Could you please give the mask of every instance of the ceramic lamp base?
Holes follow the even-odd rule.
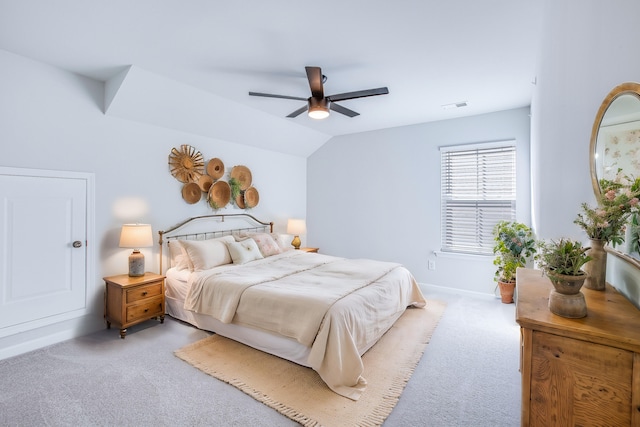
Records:
[[[301,241],[299,237],[299,236],[296,235],[292,241],[291,243],[294,248],[298,250],[299,249],[301,245]]]
[[[145,262],[144,255],[137,250],[134,250],[132,254],[129,257],[129,277],[137,277],[144,276],[145,270]]]

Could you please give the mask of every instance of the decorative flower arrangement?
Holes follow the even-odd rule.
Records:
[[[633,180],[619,172],[614,180],[600,179],[601,196],[598,201],[598,207],[592,208],[586,203],[581,204],[583,212],[579,214],[573,222],[583,228],[590,239],[597,239],[612,243],[616,245],[624,242],[625,226],[630,215],[638,211],[640,200],[640,178]]]

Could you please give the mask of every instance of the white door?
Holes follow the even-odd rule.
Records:
[[[88,180],[73,173],[34,171],[5,168],[0,169],[0,336],[11,332],[12,326],[22,325],[21,329],[28,329],[29,323],[34,327],[82,314],[87,305],[87,249],[87,208]]]

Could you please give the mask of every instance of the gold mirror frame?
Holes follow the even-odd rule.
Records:
[[[590,168],[592,184],[596,197],[599,198],[601,193],[599,184],[599,180],[603,177],[598,176],[597,164],[598,140],[598,136],[600,132],[602,122],[607,112],[611,106],[616,100],[625,95],[632,95],[640,100],[640,83],[628,82],[616,86],[606,97],[602,103],[597,113],[592,129],[590,145]],[[637,112],[640,116],[640,101],[639,104],[639,109]]]
[[[601,189],[599,183],[600,179],[604,177],[604,171],[598,171],[598,139],[601,129],[603,120],[614,102],[624,95],[631,95],[638,99],[638,111],[633,111],[640,119],[640,83],[628,82],[616,86],[605,98],[598,111],[593,124],[590,143],[590,170],[593,189],[597,199],[601,194]],[[617,256],[633,265],[640,270],[640,261],[628,254],[617,249],[612,248],[607,245],[606,250],[610,253]],[[623,172],[638,178],[638,174],[629,173],[623,169]],[[640,153],[640,138],[637,147]],[[604,164],[604,158],[601,162]],[[606,150],[599,150],[603,152]]]

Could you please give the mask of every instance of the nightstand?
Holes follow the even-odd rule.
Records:
[[[318,253],[319,249],[320,248],[305,247],[301,247],[299,250],[310,253]]]
[[[127,274],[112,276],[104,278],[106,286],[105,295],[105,319],[109,330],[112,323],[120,327],[120,337],[124,340],[128,327],[153,318],[159,317],[160,323],[164,322],[165,307],[164,290],[164,276],[147,272],[144,276],[136,277],[131,277]]]

